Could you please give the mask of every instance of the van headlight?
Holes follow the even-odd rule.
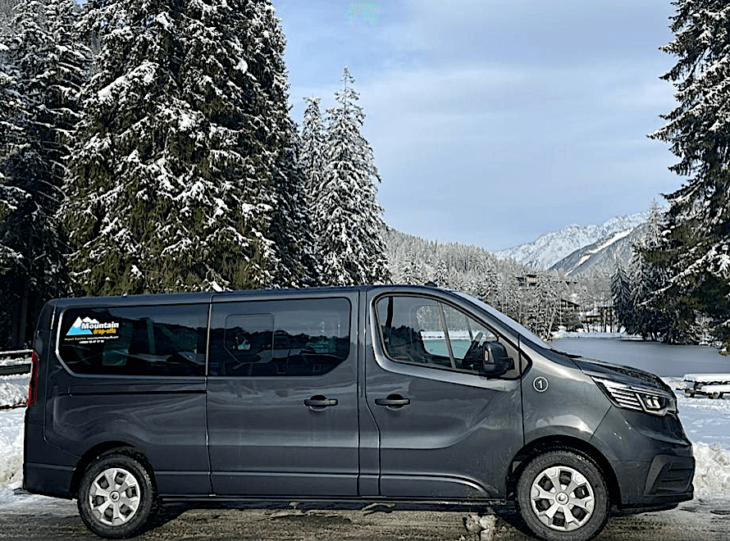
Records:
[[[644,412],[659,416],[663,416],[669,412],[677,413],[677,408],[676,399],[672,394],[656,389],[639,386],[632,386],[601,378],[594,378],[594,380],[600,388],[616,406],[627,409]]]

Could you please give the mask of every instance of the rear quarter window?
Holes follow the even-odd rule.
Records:
[[[175,305],[171,306],[154,306],[94,308],[77,308],[66,310],[63,314],[58,339],[58,351],[61,359],[68,369],[77,374],[150,376],[205,376],[205,341],[208,305]]]

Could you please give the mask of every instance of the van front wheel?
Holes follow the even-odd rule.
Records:
[[[80,516],[89,529],[101,537],[112,538],[122,538],[134,536],[143,528],[150,515],[155,498],[152,481],[148,472],[140,462],[131,456],[122,452],[118,452],[100,457],[89,465],[81,480],[78,497],[78,505]]]
[[[517,487],[517,503],[521,516],[528,527],[536,536],[546,541],[587,541],[597,535],[603,528],[609,516],[610,510],[610,501],[607,486],[603,475],[598,467],[590,460],[582,455],[566,450],[548,452],[538,456],[528,463],[521,475]]]

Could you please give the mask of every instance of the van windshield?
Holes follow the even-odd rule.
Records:
[[[484,302],[462,292],[455,292],[455,293],[476,305],[485,311],[518,334],[539,346],[546,349],[550,349],[552,348],[540,338],[520,324],[503,314]]]

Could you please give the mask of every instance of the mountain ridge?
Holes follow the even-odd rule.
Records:
[[[499,259],[513,259],[529,267],[544,270],[552,268],[576,252],[590,246],[606,242],[612,237],[620,233],[625,233],[624,237],[631,236],[631,232],[647,221],[650,211],[643,212],[613,217],[600,224],[591,224],[583,226],[572,224],[561,229],[543,234],[533,241],[493,253]],[[580,265],[572,261],[573,271]],[[567,264],[560,267],[568,267]]]

